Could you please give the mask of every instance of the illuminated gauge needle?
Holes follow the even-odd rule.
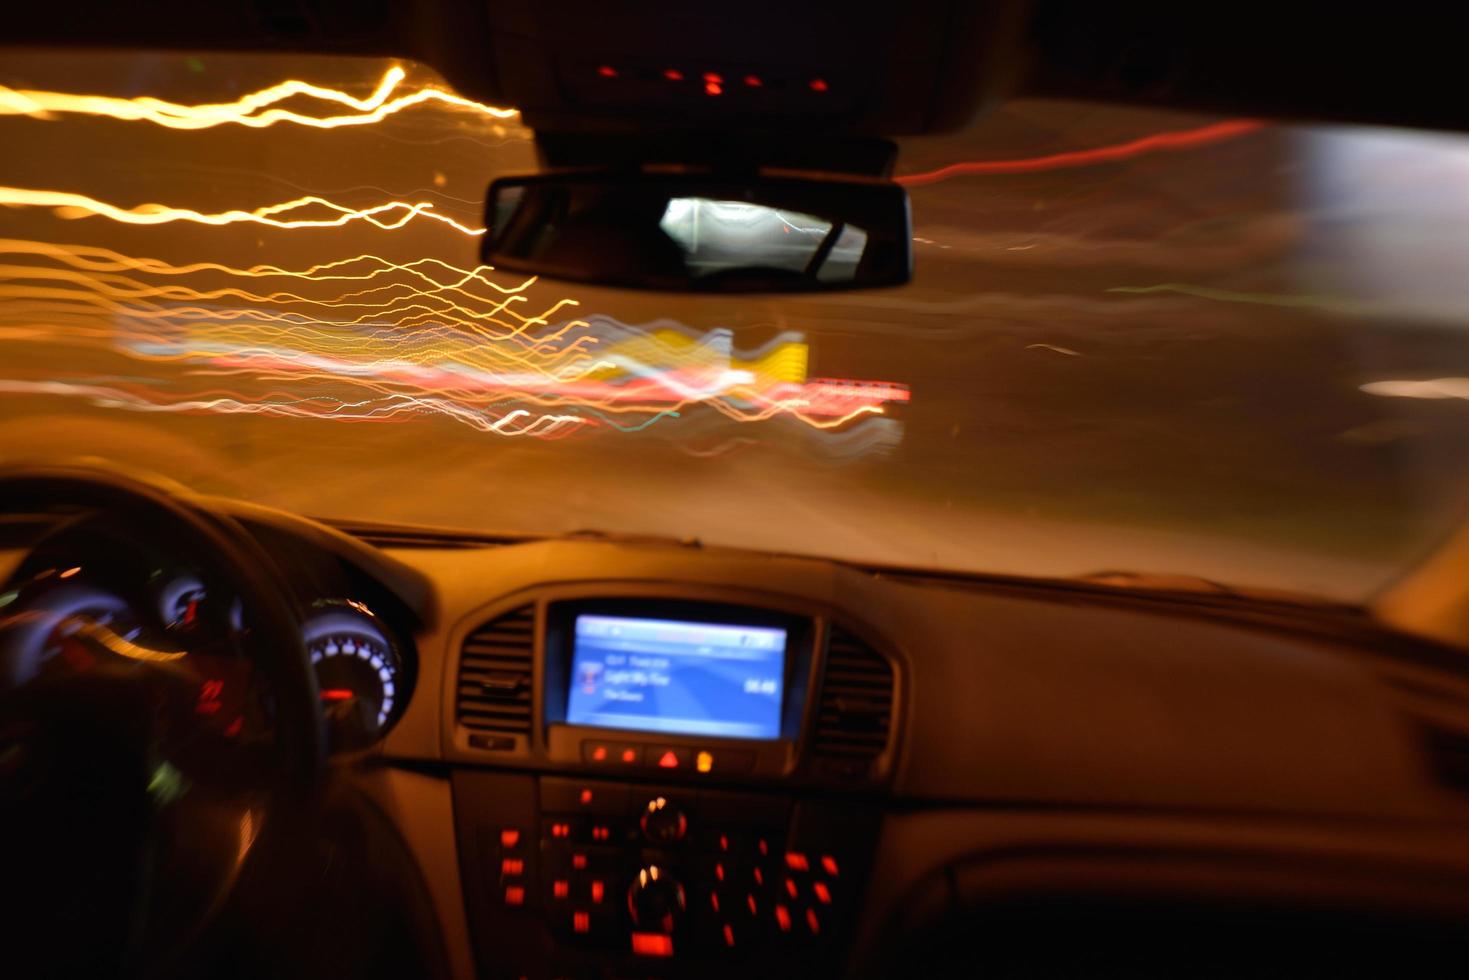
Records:
[[[355,697],[355,693],[349,689],[334,688],[320,690],[320,696],[321,700],[327,702],[339,702],[349,700]]]

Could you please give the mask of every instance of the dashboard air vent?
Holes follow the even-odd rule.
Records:
[[[471,729],[528,734],[531,728],[534,640],[534,605],[526,605],[484,624],[467,637],[462,649],[457,682],[456,715],[460,724]]]
[[[827,658],[820,693],[814,737],[814,754],[831,762],[821,769],[835,775],[857,776],[869,774],[871,764],[886,748],[892,720],[894,675],[891,664],[862,640],[840,627],[833,627],[828,641]]]

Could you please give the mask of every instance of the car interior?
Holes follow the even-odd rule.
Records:
[[[569,0],[259,0],[123,4],[18,0],[0,20],[0,790],[6,977],[298,978],[975,977],[1459,977],[1469,928],[1469,112],[1455,79],[1463,32],[1435,6],[1199,5],[1032,0],[706,4]]]

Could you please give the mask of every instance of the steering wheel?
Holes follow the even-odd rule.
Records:
[[[139,479],[78,466],[0,470],[0,534],[35,515],[60,522],[30,547],[0,590],[0,864],[11,909],[1,930],[8,961],[37,964],[38,972],[55,975],[151,974],[176,956],[219,907],[263,832],[306,810],[323,772],[323,732],[316,685],[293,604],[282,584],[284,576],[259,543],[234,521]],[[171,569],[188,568],[203,599],[190,602],[188,623],[168,623],[146,596]],[[7,545],[0,535],[0,565]]]

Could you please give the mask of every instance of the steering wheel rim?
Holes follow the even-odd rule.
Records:
[[[276,814],[301,812],[320,783],[324,768],[325,740],[315,679],[303,642],[299,617],[278,579],[279,569],[258,542],[231,518],[201,510],[180,495],[138,478],[106,470],[78,466],[0,467],[0,515],[52,511],[61,506],[85,508],[109,520],[126,520],[129,530],[140,528],[165,541],[238,597],[249,618],[249,638],[243,642],[269,696],[272,723],[268,781],[258,788],[263,804],[250,844],[259,837],[259,827],[275,824]],[[150,936],[128,951],[148,961],[163,960],[183,950],[187,937],[170,935],[162,944]],[[196,936],[226,896],[221,891],[185,932]],[[157,813],[149,810],[150,828],[162,823]],[[237,867],[250,846],[242,844]],[[233,874],[223,885],[225,893],[233,882]],[[7,719],[0,713],[0,734]]]

